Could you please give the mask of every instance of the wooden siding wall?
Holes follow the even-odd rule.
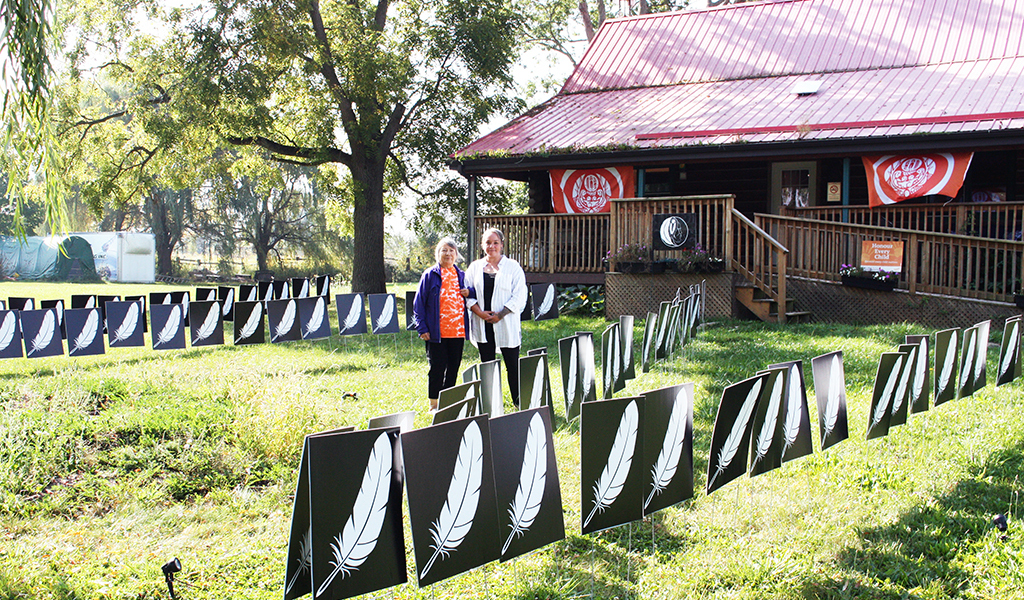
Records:
[[[771,215],[758,214],[754,221],[789,250],[787,274],[814,279],[840,281],[838,270],[842,264],[859,265],[862,240],[904,241],[904,266],[899,287],[914,293],[920,292],[1008,302],[1024,280],[1024,242],[986,239],[958,235],[810,220]]]

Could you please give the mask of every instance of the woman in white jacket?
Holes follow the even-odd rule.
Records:
[[[503,255],[503,235],[498,229],[490,228],[483,232],[481,246],[487,256],[473,262],[465,271],[465,284],[471,291],[467,303],[470,313],[470,340],[478,348],[482,363],[496,359],[496,348],[500,348],[506,371],[511,396],[515,405],[519,407],[519,380],[518,365],[521,340],[520,314],[525,308],[528,294],[524,271],[518,262]]]

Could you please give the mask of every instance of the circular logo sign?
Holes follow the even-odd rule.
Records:
[[[689,237],[689,228],[685,220],[677,216],[671,216],[662,221],[659,232],[661,240],[664,245],[669,248],[680,248],[685,244]]]

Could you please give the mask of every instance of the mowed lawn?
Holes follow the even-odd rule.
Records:
[[[367,597],[383,598],[1024,598],[1024,530],[1019,523],[1024,455],[1024,403],[1020,381],[997,389],[993,384],[1002,323],[993,324],[986,389],[915,416],[884,439],[864,441],[872,383],[879,354],[894,350],[906,334],[934,332],[914,325],[858,327],[811,324],[782,327],[750,322],[714,322],[671,360],[632,381],[620,397],[688,381],[695,382],[694,443],[695,498],[641,521],[596,535],[580,536],[579,422],[565,422],[561,389],[555,389],[555,438],[567,539],[505,564],[493,563],[422,590],[416,587],[409,526],[405,523],[409,583]],[[362,427],[371,416],[416,409],[416,427],[428,426],[423,344],[405,331],[397,336],[333,338],[326,341],[158,352],[145,348],[115,349],[100,357],[0,360],[0,598],[167,598],[160,566],[175,555],[183,562],[175,590],[182,599],[274,599],[282,597],[285,553],[301,445],[305,434],[346,425]],[[752,479],[743,477],[709,496],[704,494],[711,431],[723,388],[777,361],[804,360],[812,424],[818,422],[809,359],[837,349],[844,351],[851,438],[821,453],[815,424],[815,453]],[[552,381],[560,382],[556,340],[578,331],[603,331],[602,319],[563,316],[559,320],[524,324],[524,349],[548,347]],[[70,298],[73,293],[136,294],[189,286],[33,284],[0,283],[0,297]],[[1008,514],[1009,530],[1003,535],[990,524],[994,513]],[[475,349],[467,345],[464,367],[479,359]],[[636,322],[636,346],[644,323]]]

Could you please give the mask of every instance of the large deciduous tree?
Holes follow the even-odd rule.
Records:
[[[436,159],[474,138],[480,125],[497,111],[514,112],[520,104],[509,97],[516,36],[521,24],[508,0],[441,0],[434,2],[376,0],[213,0],[212,9],[196,13],[184,20],[191,33],[190,44],[182,40],[180,58],[185,68],[182,86],[209,128],[231,144],[261,147],[277,160],[311,166],[338,165],[337,188],[346,191],[352,211],[354,246],[352,286],[358,292],[385,292],[384,223],[387,196],[402,191],[403,179],[420,178],[444,167]]]

